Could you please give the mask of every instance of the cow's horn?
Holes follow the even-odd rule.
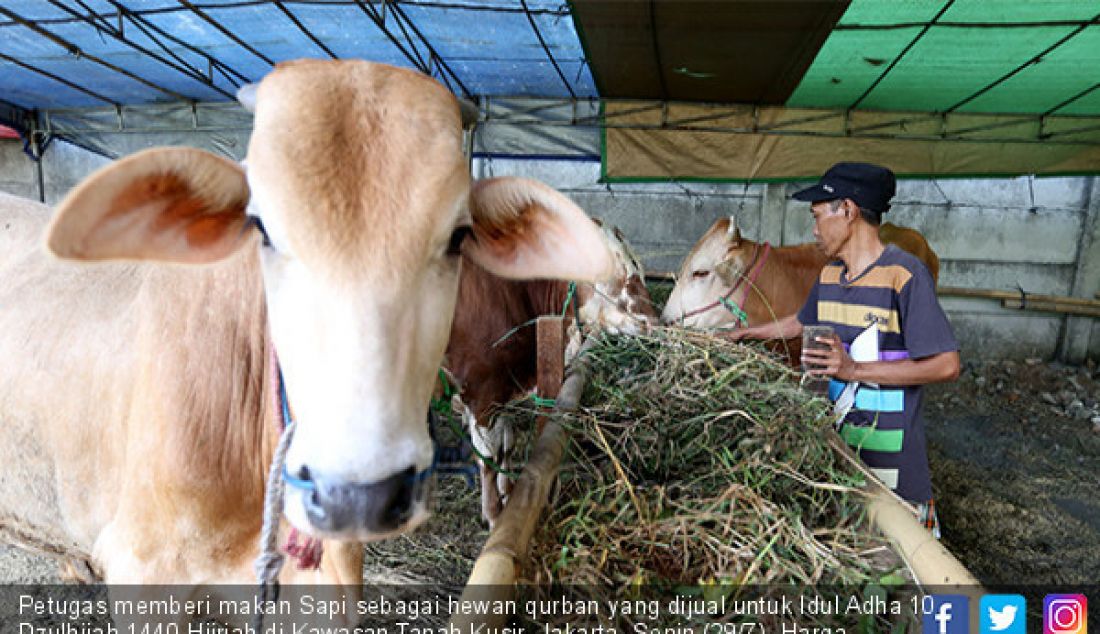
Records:
[[[729,223],[727,233],[727,240],[733,242],[740,242],[742,238],[740,230],[737,221],[736,216],[732,215],[729,218]]]

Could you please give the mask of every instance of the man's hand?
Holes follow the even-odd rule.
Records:
[[[814,377],[833,377],[839,380],[850,381],[855,378],[856,363],[845,350],[839,337],[835,334],[831,337],[814,337],[817,342],[827,344],[829,349],[803,349],[801,358],[804,365],[809,368],[805,374]]]
[[[747,328],[735,328],[733,329],[718,332],[717,336],[722,339],[732,342],[737,342],[743,339],[747,336]]]

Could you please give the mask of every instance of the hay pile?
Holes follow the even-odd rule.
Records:
[[[526,582],[624,587],[642,584],[664,586],[708,584],[857,584],[880,580],[890,566],[888,548],[867,527],[859,488],[863,476],[831,451],[822,432],[829,426],[828,402],[810,396],[798,386],[798,375],[758,347],[731,344],[680,329],[661,329],[645,337],[603,338],[588,355],[590,371],[581,411],[555,414],[573,438],[560,474],[561,487],[534,542]],[[512,405],[512,414],[518,419],[534,417],[531,408]]]

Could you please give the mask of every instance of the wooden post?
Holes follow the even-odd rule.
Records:
[[[564,335],[564,319],[559,316],[542,316],[537,319],[537,395],[543,399],[556,399],[561,388],[564,377],[564,356],[565,352]],[[546,418],[540,415],[537,419],[537,434],[541,434],[546,422]]]

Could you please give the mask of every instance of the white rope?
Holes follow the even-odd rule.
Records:
[[[268,591],[275,588],[285,557],[280,551],[278,545],[278,534],[283,512],[285,483],[283,476],[286,454],[293,436],[296,423],[292,420],[285,428],[275,451],[266,484],[260,545],[260,553],[254,563],[254,570],[260,586],[261,600],[275,600]],[[255,632],[260,632],[262,624],[262,610],[257,613]]]

